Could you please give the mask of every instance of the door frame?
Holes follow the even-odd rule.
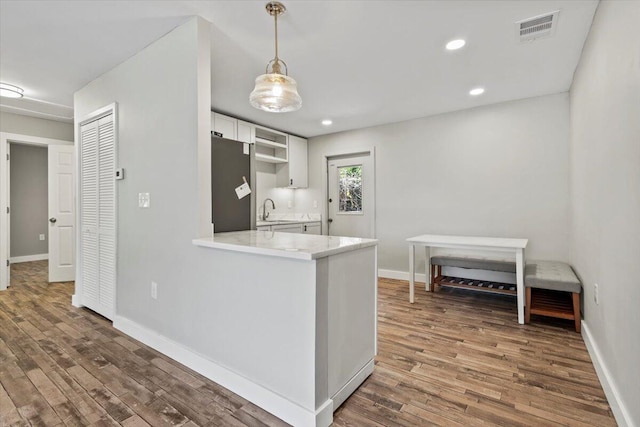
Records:
[[[9,215],[7,215],[7,208],[9,207],[10,177],[10,169],[9,164],[11,160],[7,158],[10,143],[47,147],[50,145],[74,145],[74,141],[69,141],[4,132],[0,132],[0,175],[1,181],[6,184],[0,186],[0,236],[4,236],[0,239],[0,291],[5,290],[10,283],[9,268],[7,262],[10,256],[10,244]],[[74,203],[76,203],[76,194],[74,194]]]
[[[372,161],[371,163],[373,168],[373,182],[372,201],[373,209],[371,221],[372,222],[371,227],[373,234],[372,238],[377,238],[376,205],[376,150],[374,146],[370,150],[366,150],[353,152],[341,152],[324,155],[324,159],[322,167],[322,171],[324,178],[322,192],[325,214],[322,220],[322,224],[323,234],[329,235],[329,225],[328,221],[329,215],[329,205],[328,201],[329,195],[329,171],[328,162],[333,159],[338,159],[354,157],[370,156]]]
[[[86,115],[75,122],[74,127],[75,139],[78,143],[75,150],[75,162],[76,184],[75,188],[76,196],[78,200],[81,194],[81,148],[80,143],[81,127],[86,124],[94,121],[111,114],[113,115],[115,168],[119,168],[119,132],[118,103],[114,102],[96,110]],[[85,307],[82,303],[82,264],[81,259],[82,252],[81,205],[79,201],[76,204],[76,278],[74,286],[74,293],[71,300],[72,305],[76,307]],[[114,189],[115,230],[114,243],[116,248],[114,261],[116,277],[116,286],[114,290],[114,304],[112,318],[115,318],[117,305],[118,244],[118,186],[116,182]]]

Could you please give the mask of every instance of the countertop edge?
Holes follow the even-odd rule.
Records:
[[[216,242],[210,237],[192,239],[192,244],[196,246],[246,253],[309,261],[327,257],[342,253],[361,249],[373,246],[377,246],[378,240],[374,239],[364,242],[356,243],[341,247],[323,250],[315,252],[295,251],[289,251],[281,249],[266,248],[262,247],[249,246],[238,244],[222,242]]]
[[[230,243],[224,243],[211,241],[210,238],[197,238],[192,240],[192,243],[197,246],[246,253],[279,257],[282,258],[289,258],[309,261],[314,259],[311,253],[295,251],[287,251],[278,249],[262,248],[241,245]]]

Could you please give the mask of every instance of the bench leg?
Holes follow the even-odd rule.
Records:
[[[575,328],[576,332],[580,333],[581,331],[581,324],[580,303],[580,294],[578,293],[572,293],[573,301],[573,307],[575,324]]]
[[[438,266],[432,264],[431,267],[430,291],[434,293],[435,287],[436,267]]]
[[[526,290],[525,301],[526,299],[525,306],[525,323],[530,323],[531,298],[532,288],[527,286]]]

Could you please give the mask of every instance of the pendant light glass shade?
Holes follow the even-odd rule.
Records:
[[[266,4],[266,9],[268,14],[274,17],[275,27],[275,56],[267,65],[265,73],[256,78],[254,90],[250,94],[250,104],[254,107],[269,112],[288,112],[295,111],[301,108],[302,104],[302,100],[297,91],[297,83],[293,78],[289,77],[286,63],[278,57],[278,49],[277,30],[278,16],[284,13],[286,9],[280,2],[273,1]],[[284,73],[281,72],[284,67]]]
[[[270,112],[288,112],[295,111],[301,108],[302,100],[297,91],[297,83],[293,78],[281,74],[273,73],[271,74],[264,74],[257,77],[255,81],[255,87],[250,96],[250,103],[253,107]]]

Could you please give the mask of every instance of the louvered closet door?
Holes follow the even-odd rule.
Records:
[[[115,206],[116,197],[115,190],[115,144],[113,114],[99,119],[81,127],[81,220],[82,304],[108,318],[112,319],[114,315],[116,279],[116,244],[115,239],[116,229]]]

